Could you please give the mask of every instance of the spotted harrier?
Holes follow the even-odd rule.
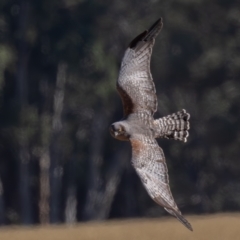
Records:
[[[122,61],[119,76],[117,82],[117,89],[120,95],[123,104],[124,118],[120,121],[113,123],[110,127],[110,132],[113,137],[119,140],[130,141],[132,148],[132,157],[131,161],[145,188],[150,196],[155,202],[163,207],[168,212],[175,217],[192,232],[191,225],[183,216],[177,206],[172,195],[169,185],[168,171],[163,151],[159,146],[156,140],[159,137],[178,140],[186,142],[189,134],[188,131],[190,127],[189,123],[190,115],[184,109],[180,111],[164,117],[154,120],[153,115],[157,109],[157,99],[155,87],[150,70],[150,60],[155,39],[161,30],[163,25],[162,17],[154,23],[150,29],[145,31],[133,39],[126,51]]]

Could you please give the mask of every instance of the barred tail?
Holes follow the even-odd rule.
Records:
[[[160,137],[164,137],[168,139],[172,139],[179,140],[185,142],[187,141],[187,137],[189,136],[190,123],[189,124],[190,115],[191,114],[187,113],[185,109],[182,110],[162,118],[158,119],[154,121],[155,129],[155,138]]]
[[[193,231],[193,229],[190,223],[182,216],[181,212],[173,211],[172,209],[164,208],[165,210],[175,217],[186,227],[191,231]]]

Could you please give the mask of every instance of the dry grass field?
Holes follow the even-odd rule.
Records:
[[[154,219],[129,220],[121,221],[112,221],[97,223],[98,222],[84,224],[80,224],[73,226],[67,226],[63,225],[59,226],[33,227],[8,227],[0,228],[0,240],[79,240],[91,240],[95,239],[114,240],[151,240],[158,239],[171,240],[175,239],[182,240],[188,240],[192,239],[197,240],[240,240],[240,214],[216,214],[218,215],[198,216],[187,216],[187,218],[192,224],[194,230],[192,233],[176,220],[172,218]]]

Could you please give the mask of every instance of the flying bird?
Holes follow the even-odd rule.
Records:
[[[132,157],[131,161],[145,188],[148,193],[153,200],[164,208],[168,212],[175,217],[192,232],[191,224],[184,218],[175,202],[170,189],[168,173],[165,157],[162,149],[157,143],[156,138],[163,138],[179,140],[185,142],[187,141],[188,133],[190,126],[189,122],[190,116],[184,109],[172,114],[155,120],[153,116],[157,109],[157,99],[155,87],[150,70],[150,60],[156,36],[160,33],[163,25],[162,17],[160,18],[147,30],[142,33],[132,40],[127,49],[123,58],[117,82],[117,89],[123,104],[124,116],[122,120],[114,123],[110,126],[110,132],[113,137],[119,140],[130,141],[132,148]]]

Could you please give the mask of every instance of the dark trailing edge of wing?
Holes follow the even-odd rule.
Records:
[[[129,48],[133,49],[134,48],[135,48],[138,42],[144,39],[144,38],[147,34],[148,32],[145,30],[144,32],[140,34],[135,38],[134,38],[130,44],[129,43]]]
[[[132,49],[135,48],[138,42],[141,41],[146,41],[151,40],[156,37],[156,36],[160,31],[163,25],[162,18],[160,18],[148,29],[150,30],[146,30],[140,34],[135,38],[133,39],[129,45],[130,46],[128,47]]]
[[[131,98],[124,89],[117,84],[117,89],[119,93],[122,100],[123,108],[124,112],[124,116],[126,116],[133,112],[134,108],[134,105]]]

